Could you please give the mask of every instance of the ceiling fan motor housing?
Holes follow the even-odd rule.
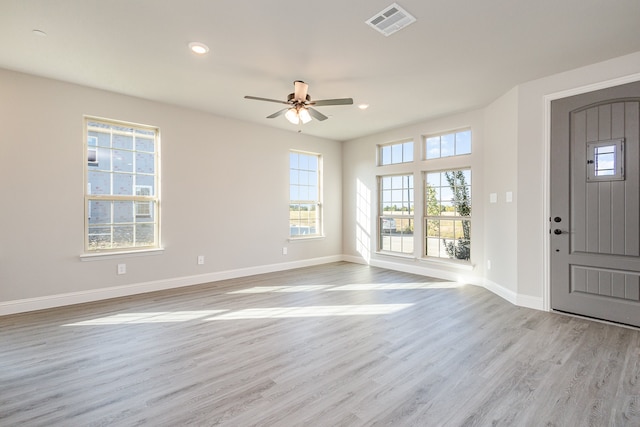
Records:
[[[287,102],[292,103],[296,103],[301,101],[296,100],[295,97],[295,93],[290,93],[288,96]],[[305,102],[310,102],[310,95],[308,94],[307,93]]]

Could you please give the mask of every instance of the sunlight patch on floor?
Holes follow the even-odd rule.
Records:
[[[272,293],[281,293],[288,292],[292,293],[299,292],[332,291],[364,291],[387,290],[402,290],[425,289],[448,289],[463,286],[463,283],[453,282],[424,282],[422,283],[382,283],[360,284],[351,284],[339,286],[320,285],[280,286],[260,286],[229,292],[227,294],[249,294]]]
[[[320,291],[325,290],[333,286],[327,285],[302,285],[300,286],[259,286],[230,292],[227,294],[254,294],[276,292],[307,292]]]
[[[252,319],[275,318],[327,317],[332,316],[384,315],[396,312],[408,308],[414,304],[374,304],[372,305],[348,305],[326,306],[292,307],[256,308],[233,311],[222,314],[205,320],[209,321],[222,320]]]
[[[100,318],[79,322],[63,325],[66,326],[81,326],[104,325],[132,324],[151,323],[171,323],[182,322],[199,319],[227,311],[228,310],[200,310],[196,311],[159,312],[123,313]]]
[[[463,284],[456,282],[426,282],[424,283],[385,283],[363,284],[351,284],[333,287],[326,290],[333,291],[362,291],[385,290],[401,290],[424,289],[447,289],[460,287]]]

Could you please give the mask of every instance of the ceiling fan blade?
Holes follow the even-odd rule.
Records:
[[[263,101],[279,103],[284,104],[289,104],[289,103],[285,101],[272,99],[259,97],[251,96],[246,96],[243,98],[247,99]]]
[[[329,99],[313,101],[308,105],[320,106],[341,105],[352,105],[353,103],[353,99],[351,98],[342,98],[338,99]]]
[[[295,81],[294,84],[294,99],[299,100],[303,102],[306,101],[308,90],[308,84],[307,84],[302,81]]]
[[[311,116],[320,121],[323,121],[327,119],[328,117],[316,110],[312,108],[307,108]]]
[[[282,115],[287,111],[289,110],[289,108],[285,108],[285,109],[280,110],[266,117],[269,119],[272,118],[275,118]]]

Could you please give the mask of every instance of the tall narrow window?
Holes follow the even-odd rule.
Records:
[[[159,202],[158,191],[159,163],[158,159],[159,147],[159,133],[156,128],[87,118],[85,122],[86,132],[86,155],[87,159],[85,205],[86,212],[85,237],[85,251],[90,252],[120,250],[135,250],[159,247]]]
[[[403,254],[413,254],[414,250],[413,234],[414,230],[414,184],[413,175],[379,176],[379,225],[378,229],[379,235],[379,250],[392,253]]]
[[[455,259],[469,261],[471,251],[471,169],[460,169],[425,173],[424,187],[425,191],[425,210],[426,256],[431,257]]]
[[[291,151],[290,156],[290,171],[289,236],[295,238],[316,237],[322,235],[321,174],[321,156],[316,154]]]

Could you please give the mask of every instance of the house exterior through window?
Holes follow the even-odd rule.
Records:
[[[322,158],[318,154],[290,151],[290,177],[289,224],[289,238],[301,238],[318,237],[322,235],[321,175]]]
[[[126,123],[90,118],[85,118],[85,156],[87,160],[85,172],[85,249],[86,253],[106,251],[124,251],[159,248],[159,132],[157,128]]]

